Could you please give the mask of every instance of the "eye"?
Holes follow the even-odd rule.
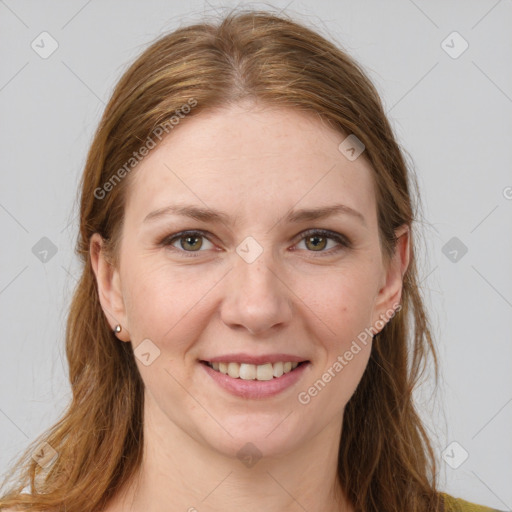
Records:
[[[351,243],[349,239],[343,235],[329,230],[319,229],[311,229],[300,234],[299,244],[304,241],[307,252],[329,253],[328,254],[336,253],[342,249],[351,247]],[[207,233],[197,230],[195,231],[186,231],[174,234],[167,237],[160,243],[163,245],[172,247],[187,257],[196,257],[196,253],[203,252],[204,245],[203,238],[212,247],[206,247],[206,250],[212,248],[213,244],[208,240]],[[338,245],[325,250],[328,244],[328,240],[335,241]]]
[[[207,239],[205,233],[201,231],[185,231],[172,235],[161,242],[166,246],[173,246],[179,251],[187,253],[202,252],[201,249],[204,245],[202,239],[206,239],[209,244],[213,246]],[[190,254],[186,254],[193,257],[196,255]],[[178,248],[174,245],[178,243]],[[207,247],[208,249],[212,247]]]
[[[349,239],[343,235],[329,230],[319,229],[311,229],[301,234],[301,238],[299,244],[303,242],[308,252],[312,252],[329,253],[329,254],[336,253],[344,248],[351,248],[351,243]],[[328,240],[335,241],[338,245],[327,250],[323,250],[328,246]]]

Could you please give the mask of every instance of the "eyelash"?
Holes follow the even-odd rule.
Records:
[[[326,251],[317,251],[321,254],[326,254],[331,255],[338,252],[343,249],[350,249],[352,245],[351,241],[345,236],[329,230],[321,229],[312,229],[304,231],[300,234],[301,236],[297,243],[298,243],[308,237],[315,236],[315,235],[330,239],[337,242],[341,245]],[[171,246],[175,241],[188,236],[195,237],[203,237],[208,239],[207,232],[199,230],[190,230],[181,232],[168,236],[161,241],[160,244],[176,250],[180,253],[183,253],[185,257],[198,257],[200,253],[205,251],[187,251]],[[315,251],[306,251],[314,253]]]

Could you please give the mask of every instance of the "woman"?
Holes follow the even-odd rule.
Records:
[[[85,264],[71,307],[67,327],[67,355],[74,399],[61,420],[28,449],[18,466],[20,477],[0,501],[1,510],[65,510],[69,512],[270,510],[275,511],[490,511],[438,491],[434,452],[413,403],[412,391],[430,354],[437,370],[437,357],[420,292],[415,257],[414,209],[407,169],[374,87],[355,62],[323,37],[288,19],[263,12],[232,12],[216,26],[202,23],[177,30],[152,44],[123,75],[105,111],[91,147],[81,183],[81,218],[77,251]]]

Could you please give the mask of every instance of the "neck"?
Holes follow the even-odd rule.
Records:
[[[144,453],[142,463],[135,476],[103,512],[155,512],[163,510],[181,510],[189,512],[225,512],[244,511],[289,512],[303,510],[310,512],[349,512],[353,511],[342,490],[337,477],[337,458],[341,427],[341,420],[331,424],[307,442],[288,453],[272,457],[237,458],[221,453],[205,443],[195,439],[168,419],[156,405],[149,400],[145,402]]]

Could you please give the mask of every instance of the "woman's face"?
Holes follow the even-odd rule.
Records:
[[[261,454],[271,456],[286,453],[315,440],[322,431],[339,435],[344,407],[356,389],[367,364],[371,348],[370,328],[379,331],[400,299],[402,274],[407,264],[407,235],[402,238],[393,264],[385,268],[379,243],[375,195],[371,168],[364,156],[349,160],[338,147],[345,137],[312,116],[288,109],[263,110],[240,104],[215,112],[205,112],[185,120],[131,172],[121,243],[119,267],[109,275],[102,257],[98,273],[102,305],[113,326],[119,322],[123,328],[120,338],[133,344],[137,364],[146,388],[146,414],[175,431],[179,430],[202,445],[232,456],[249,449],[245,443],[252,443]],[[313,212],[340,205],[328,215],[318,216]]]

